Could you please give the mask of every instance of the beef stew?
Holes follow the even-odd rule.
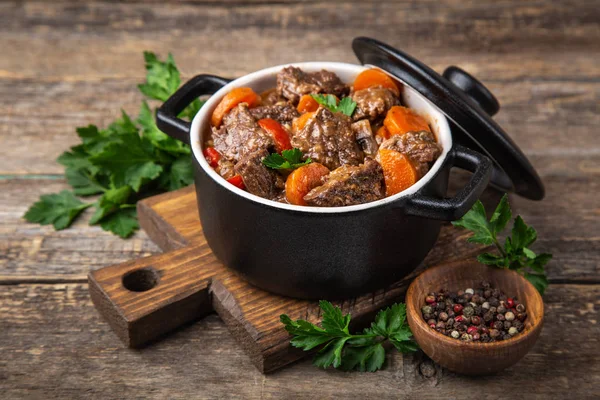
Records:
[[[324,70],[308,73],[297,67],[285,67],[277,75],[277,87],[258,95],[249,88],[232,89],[218,104],[211,118],[211,130],[204,143],[204,154],[211,167],[232,184],[260,197],[296,205],[324,207],[341,207],[372,202],[405,190],[425,175],[442,152],[442,148],[425,119],[410,109],[401,105],[400,86],[384,73],[375,69],[366,70],[359,74],[351,86],[344,83],[335,73]]]

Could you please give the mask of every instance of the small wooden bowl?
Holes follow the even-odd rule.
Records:
[[[485,266],[475,261],[466,260],[427,269],[411,283],[406,296],[407,318],[415,339],[423,351],[438,364],[452,371],[468,375],[483,375],[495,373],[517,363],[533,346],[541,333],[544,312],[543,301],[537,290],[524,277],[513,271]],[[466,342],[448,337],[431,329],[423,319],[421,312],[427,294],[444,288],[455,291],[478,287],[482,281],[489,281],[494,288],[500,289],[509,297],[513,296],[526,306],[527,317],[524,330],[509,340],[489,343]]]

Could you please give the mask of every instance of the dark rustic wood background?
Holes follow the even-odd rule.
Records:
[[[0,391],[2,398],[324,398],[591,398],[600,385],[600,309],[600,7],[597,0],[583,1],[345,1],[197,1],[173,2],[0,1]],[[306,360],[266,377],[257,372],[216,315],[205,319],[140,352],[124,348],[91,305],[85,280],[88,270],[159,252],[143,232],[126,241],[87,225],[88,214],[68,230],[60,231],[25,223],[20,216],[40,194],[55,192],[67,187],[55,158],[77,140],[73,127],[92,123],[105,125],[117,116],[120,106],[136,116],[141,98],[135,87],[144,77],[142,50],[173,54],[185,77],[202,72],[234,77],[271,65],[308,60],[355,61],[350,45],[353,36],[370,35],[409,52],[439,71],[454,63],[479,77],[496,95],[503,106],[496,118],[531,159],[547,185],[547,199],[538,203],[512,197],[513,205],[540,234],[535,249],[555,254],[548,271],[552,284],[546,295],[546,323],[538,344],[519,364],[495,376],[475,379],[462,377],[436,367],[420,355],[403,357],[392,352],[386,370],[372,374],[317,370]]]

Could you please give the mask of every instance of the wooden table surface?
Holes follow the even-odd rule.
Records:
[[[0,392],[2,398],[381,398],[591,398],[600,386],[600,132],[600,8],[597,1],[525,1],[521,0],[469,1],[306,1],[193,1],[103,2],[64,1],[16,2],[0,1]],[[89,213],[71,228],[60,232],[22,221],[21,214],[41,195],[67,188],[55,157],[78,141],[73,128],[90,123],[104,125],[116,117],[121,107],[136,116],[141,98],[135,87],[143,78],[142,50],[152,50],[163,56],[172,51],[185,77],[202,72],[234,77],[275,64],[312,60],[356,62],[350,46],[353,36],[370,35],[407,51],[440,71],[453,63],[478,76],[496,95],[503,106],[496,118],[530,158],[546,184],[547,198],[540,203],[512,197],[513,206],[540,234],[534,249],[555,254],[548,268],[551,285],[546,295],[546,324],[536,347],[517,365],[492,377],[468,378],[434,367],[422,356],[390,355],[387,368],[374,374],[316,370],[307,359],[266,377],[257,372],[217,316],[211,316],[141,351],[124,348],[93,307],[87,292],[86,275],[92,269],[159,252],[143,232],[125,241],[88,225]]]

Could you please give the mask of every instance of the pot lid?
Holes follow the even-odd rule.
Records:
[[[374,39],[363,37],[353,39],[352,47],[361,64],[368,64],[382,69],[420,93],[442,112],[449,119],[454,140],[470,148],[481,152],[489,157],[494,163],[494,169],[491,180],[493,185],[504,191],[511,191],[531,200],[541,200],[545,193],[544,187],[537,173],[527,158],[513,141],[491,117],[498,112],[500,105],[492,93],[479,81],[458,67],[450,66],[440,75],[429,67],[405,53]]]

